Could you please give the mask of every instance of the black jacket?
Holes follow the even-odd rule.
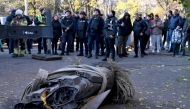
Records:
[[[75,34],[77,31],[77,25],[79,18],[80,17],[73,16],[74,24],[74,28]]]
[[[147,26],[145,22],[143,22],[145,21],[141,19],[143,18],[139,18],[139,20],[135,20],[133,24],[133,31],[135,36],[141,35],[139,34],[141,33],[145,34],[146,29],[147,31]]]
[[[124,18],[119,19],[117,23],[117,24],[119,28],[118,32],[118,36],[125,36],[130,35],[132,30],[132,26],[130,18],[130,14],[127,12],[126,12],[123,17]],[[129,16],[129,17],[126,21],[125,16]],[[122,22],[124,22],[124,27],[121,26]]]
[[[117,18],[113,16],[114,17],[108,17],[106,20],[104,28],[104,34],[106,34],[106,31],[112,31],[112,34],[111,35],[115,37],[117,33]],[[109,28],[110,26],[109,25],[111,22],[113,27],[110,27],[114,30],[110,30]]]
[[[168,19],[165,19],[163,23],[164,24],[163,31],[165,31],[165,33],[168,29],[168,25],[169,21]]]
[[[28,16],[24,15],[24,16],[27,21],[27,25],[31,25],[33,23]]]
[[[90,19],[89,24],[87,30],[88,33],[92,32],[93,33],[103,34],[104,23],[104,19],[100,16],[97,18],[94,16]],[[95,32],[92,28],[91,29],[92,25],[94,19],[99,19],[98,28]]]
[[[16,17],[12,15],[12,14],[10,15],[6,18],[6,24],[10,25],[11,21]]]
[[[58,38],[62,35],[62,31],[61,24],[59,21],[52,21],[53,31],[53,38]]]
[[[67,32],[73,32],[74,26],[74,22],[73,17],[68,17],[70,18],[64,17],[61,21],[61,26],[63,30],[64,33],[65,31],[65,30],[67,27],[70,28]]]
[[[181,32],[186,33],[190,33],[190,26],[188,25],[189,19],[187,18],[185,22],[183,27],[183,31]]]

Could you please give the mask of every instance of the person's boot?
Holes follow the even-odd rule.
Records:
[[[66,54],[68,57],[70,55],[68,51]]]
[[[138,57],[137,53],[134,57],[134,58],[138,58]]]
[[[123,57],[122,54],[117,55],[120,57],[118,58],[122,58]]]
[[[95,54],[95,59],[98,59],[98,53]]]
[[[54,54],[57,55],[58,55],[57,51],[56,50]]]
[[[3,52],[4,52],[3,48],[0,49],[2,53]]]
[[[41,54],[41,50],[40,52],[39,50],[37,54]]]
[[[85,57],[89,56],[88,55],[88,53],[85,53]]]
[[[80,53],[76,56],[84,56],[83,53]]]
[[[12,57],[14,58],[18,57],[18,54],[13,54]]]
[[[106,56],[103,60],[102,58],[102,61],[107,61],[107,57]]]
[[[24,57],[24,55],[26,51],[25,50],[21,50],[20,53],[19,57]]]
[[[14,48],[14,49],[12,57],[14,58],[18,57],[19,51],[17,48]]]
[[[87,57],[87,58],[91,58],[92,56],[92,52],[89,52],[88,56]]]

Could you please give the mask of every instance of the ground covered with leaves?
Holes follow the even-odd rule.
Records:
[[[133,84],[136,91],[134,98],[130,100],[130,101],[123,105],[119,103],[110,102],[102,105],[100,109],[114,109],[118,108],[125,109],[189,109],[190,105],[190,61],[186,58],[182,58],[169,56],[159,55],[150,55],[143,58],[138,58],[136,59],[132,58],[134,54],[131,51],[129,57],[120,59],[121,58],[115,58],[118,65],[131,71],[131,80]],[[56,70],[71,63],[75,63],[77,53],[72,53],[70,57],[64,56],[63,60],[55,61],[45,61],[33,60],[30,55],[26,55],[26,57],[14,59],[13,60],[6,49],[5,52],[0,54],[0,109],[13,109],[15,104],[19,102],[20,99],[25,87],[30,81],[34,79],[40,67],[41,68],[50,71]],[[92,65],[97,65],[102,66],[107,65],[107,62],[100,61],[105,57],[99,57],[101,58],[95,61],[94,56],[91,60],[84,57],[81,57],[81,63]],[[37,52],[36,49],[33,49],[33,52]]]

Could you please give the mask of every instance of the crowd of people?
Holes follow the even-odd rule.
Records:
[[[77,11],[72,15],[71,11],[67,10],[64,17],[58,15],[54,15],[52,19],[53,33],[52,45],[52,49],[53,55],[66,55],[70,55],[70,52],[74,52],[76,47],[76,51],[80,53],[76,56],[84,56],[90,58],[93,56],[92,51],[95,51],[94,58],[98,60],[98,56],[104,56],[106,57],[102,60],[107,62],[107,58],[111,58],[114,62],[116,53],[120,58],[126,57],[129,55],[126,50],[126,43],[128,39],[132,32],[134,36],[134,50],[135,54],[134,58],[137,58],[140,53],[141,58],[148,54],[145,52],[147,49],[151,49],[152,53],[160,53],[160,50],[165,50],[169,52],[173,52],[173,56],[179,55],[180,50],[182,52],[181,56],[185,56],[185,52],[186,42],[190,40],[190,19],[181,17],[178,10],[176,8],[173,13],[170,9],[167,14],[164,20],[163,20],[157,15],[152,14],[146,14],[143,18],[142,15],[137,13],[133,16],[135,20],[132,24],[131,16],[127,11],[121,19],[117,19],[115,15],[116,13],[114,10],[110,11],[105,20],[103,18],[101,13],[99,9],[95,9],[94,12],[93,17],[88,20],[84,11],[79,12]],[[19,9],[15,10],[12,10],[11,14],[7,18],[7,23],[10,25],[22,26],[30,25],[33,23],[28,16],[23,15],[23,11]],[[8,44],[10,54],[13,53],[12,57],[23,57],[26,52],[25,49],[25,40],[21,39],[9,39]],[[34,24],[37,26],[46,26],[46,9],[40,9],[41,14],[38,15],[34,20]],[[47,52],[47,47],[46,38],[38,38],[38,54],[40,54],[43,47],[44,54],[48,53]],[[32,43],[32,39],[27,39],[26,43],[27,47],[27,53],[31,54]],[[57,45],[60,38],[61,45],[59,46]],[[61,49],[61,53],[59,54],[58,53],[57,49]],[[19,51],[19,45],[21,46]],[[73,43],[76,42],[76,44]]]

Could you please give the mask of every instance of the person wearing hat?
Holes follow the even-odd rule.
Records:
[[[7,45],[9,49],[9,54],[12,54],[13,52],[14,44],[14,40],[12,39],[6,39]],[[13,9],[10,14],[6,19],[6,24],[9,25],[10,25],[11,21],[15,18],[15,14],[16,10],[14,9]]]
[[[41,9],[40,10],[41,14],[40,14],[36,17],[34,21],[35,25],[40,26],[45,26],[46,17],[45,12],[47,11],[43,8]],[[38,54],[41,54],[42,42],[43,39],[44,54],[48,53],[47,52],[47,47],[46,40],[48,39],[44,38],[40,37],[42,38],[38,38]]]
[[[88,42],[88,37],[86,36],[86,32],[88,25],[88,20],[84,17],[86,17],[86,13],[83,11],[81,11],[80,14],[80,19],[78,21],[77,25],[76,30],[80,45],[80,53],[76,56],[84,56],[83,49],[83,43],[85,47],[85,57],[87,57],[88,53],[88,44],[87,46]]]
[[[104,57],[103,61],[107,61],[107,58],[109,58],[111,52],[112,55],[111,58],[114,62],[115,60],[115,46],[114,48],[115,43],[115,39],[117,32],[117,18],[115,16],[115,11],[112,10],[109,14],[107,20],[106,18],[106,23],[104,27],[105,32],[106,36],[105,38],[106,52],[105,59]]]
[[[71,49],[71,50],[69,51],[74,52],[74,42],[76,38],[76,51],[80,50],[79,49],[79,40],[77,36],[77,30],[76,32],[77,26],[77,25],[79,18],[79,11],[75,11],[74,16],[73,14],[74,24],[74,28],[73,37]]]
[[[66,15],[61,21],[61,26],[63,30],[62,43],[62,51],[60,55],[64,55],[65,50],[65,46],[67,42],[66,56],[67,55],[71,55],[69,54],[71,47],[72,41],[74,29],[74,21],[72,16],[71,15],[71,11],[68,10],[64,13],[66,13]]]
[[[92,46],[94,41],[96,41],[96,45],[95,43],[96,48],[95,59],[98,59],[99,50],[99,46],[101,37],[104,37],[103,30],[104,24],[104,20],[101,16],[100,17],[101,13],[99,9],[95,9],[94,12],[94,16],[90,19],[87,31],[87,35],[89,35],[88,47],[89,49],[88,48],[89,53],[87,58],[91,58],[92,56]]]
[[[132,30],[132,25],[130,17],[130,15],[127,11],[122,18],[118,20],[118,21],[117,23],[119,28],[118,33],[118,55],[120,58],[125,57],[127,57],[128,53],[127,55],[126,48],[126,43],[130,34],[131,34]]]
[[[14,39],[14,51],[12,56],[13,58],[20,57],[24,57],[25,51],[25,44],[24,39]],[[27,26],[27,20],[26,20],[24,16],[23,18],[23,11],[19,9],[17,9],[15,13],[16,17],[12,20],[11,25],[16,26]],[[19,44],[21,46],[19,51]]]

